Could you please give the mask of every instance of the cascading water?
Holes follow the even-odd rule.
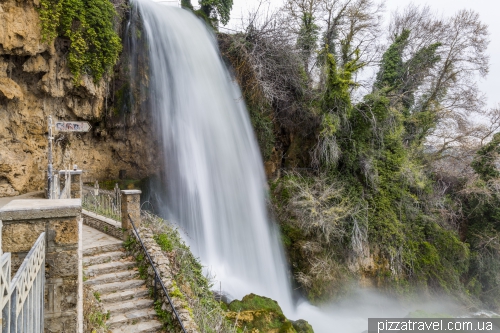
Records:
[[[266,208],[265,181],[262,162],[238,85],[233,82],[220,57],[215,39],[203,22],[187,11],[155,3],[150,0],[133,0],[134,10],[132,22],[137,19],[137,9],[140,14],[140,30],[134,30],[135,24],[129,24],[128,30],[131,62],[131,91],[146,93],[162,138],[168,193],[166,203],[169,218],[177,222],[188,234],[187,240],[205,265],[209,266],[222,283],[222,289],[237,299],[251,292],[276,299],[289,318],[304,318],[312,324],[316,333],[344,332],[355,333],[365,330],[368,317],[403,317],[411,311],[428,308],[417,304],[402,306],[398,302],[363,291],[351,300],[319,309],[305,302],[295,308],[292,304],[291,293],[278,233],[268,216]],[[136,93],[131,93],[131,104],[137,104]],[[144,41],[139,46],[133,42],[138,36]],[[438,309],[442,309],[444,304],[438,304]]]
[[[149,74],[149,90],[151,105],[161,132],[166,164],[166,177],[168,184],[168,217],[182,226],[194,251],[222,282],[222,289],[232,297],[239,298],[249,293],[254,293],[277,299],[283,307],[291,306],[290,288],[278,234],[270,220],[266,208],[266,185],[263,165],[245,106],[238,87],[232,80],[220,57],[215,39],[203,22],[187,11],[155,3],[149,0],[134,0],[141,17],[142,27],[149,50],[132,50],[132,52],[148,52]]]

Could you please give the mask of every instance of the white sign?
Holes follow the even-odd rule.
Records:
[[[57,131],[64,132],[89,132],[92,127],[88,122],[84,121],[59,121],[55,123],[55,127]]]

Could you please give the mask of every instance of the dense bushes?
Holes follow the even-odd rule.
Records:
[[[68,65],[74,77],[74,82],[79,82],[80,76],[85,73],[93,77],[95,82],[99,81],[103,75],[113,67],[117,60],[122,47],[120,38],[115,31],[113,25],[117,14],[113,5],[109,0],[41,0],[39,9],[42,28],[42,37],[49,42],[58,37],[68,38],[70,42],[68,58]]]
[[[408,294],[412,292],[448,293],[470,303],[479,298],[489,305],[498,308],[499,260],[498,224],[496,182],[499,174],[495,165],[498,143],[496,139],[482,149],[472,164],[476,174],[464,173],[462,177],[450,174],[457,169],[448,164],[449,175],[436,171],[435,163],[438,159],[441,167],[454,158],[453,148],[429,148],[428,140],[448,114],[455,112],[454,120],[464,123],[460,109],[450,111],[446,103],[461,96],[452,95],[451,58],[441,58],[452,47],[439,38],[431,38],[420,44],[422,30],[399,29],[382,56],[372,84],[363,97],[354,98],[353,93],[358,88],[357,75],[367,62],[361,51],[343,41],[341,53],[335,53],[336,47],[323,44],[315,61],[303,58],[300,29],[295,46],[282,36],[277,20],[258,29],[250,25],[244,35],[218,36],[223,54],[233,67],[252,115],[256,104],[265,102],[267,115],[274,125],[274,139],[268,140],[259,132],[263,130],[254,124],[261,149],[266,153],[274,143],[274,150],[284,149],[280,168],[294,168],[288,171],[277,171],[270,181],[272,207],[281,227],[282,236],[296,284],[312,301],[320,302],[344,295],[359,278],[389,292]],[[291,165],[286,162],[296,151],[307,152],[310,158],[295,159],[298,163]],[[316,66],[319,82],[305,75],[311,62]],[[280,65],[270,66],[277,57],[282,59]],[[463,78],[455,76],[455,83],[460,85]],[[464,177],[478,178],[477,183]],[[462,13],[465,20],[471,13]],[[469,20],[472,27],[476,22]]]

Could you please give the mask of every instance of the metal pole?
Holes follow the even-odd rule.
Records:
[[[154,277],[154,300],[156,303],[157,297],[157,276],[155,272]]]
[[[51,116],[48,116],[48,168],[47,172],[48,180],[47,178],[48,184],[47,191],[49,199],[54,199],[53,190],[52,192],[53,184],[53,168],[52,143],[53,139],[52,132],[52,120]]]

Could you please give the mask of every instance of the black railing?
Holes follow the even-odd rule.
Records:
[[[140,243],[145,254],[154,272],[154,298],[155,304],[157,299],[157,281],[160,284],[166,297],[167,297],[169,303],[181,327],[183,333],[187,333],[181,320],[177,312],[169,295],[165,286],[162,281],[158,272],[146,248],[143,243],[138,231],[132,219],[128,213],[129,219],[135,232],[135,234]]]

